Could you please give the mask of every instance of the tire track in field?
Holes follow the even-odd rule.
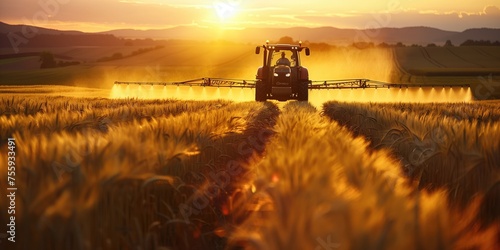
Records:
[[[242,212],[239,201],[247,193],[244,186],[248,175],[248,166],[261,158],[272,135],[273,128],[280,113],[275,104],[267,102],[257,115],[252,115],[247,121],[247,128],[240,134],[230,134],[216,140],[218,145],[222,143],[223,147],[215,147],[206,152],[206,159],[210,159],[210,155],[219,155],[219,156],[208,161],[204,160],[198,163],[204,165],[199,172],[191,172],[188,177],[183,179],[190,179],[195,182],[206,181],[199,188],[189,199],[187,204],[192,205],[192,210],[188,212],[193,225],[186,225],[183,229],[184,234],[178,234],[179,240],[186,240],[185,237],[191,237],[186,243],[186,248],[176,248],[180,249],[225,249],[225,235],[230,234],[239,221],[244,220],[247,214]],[[211,221],[205,221],[206,225],[202,226],[198,224],[194,231],[191,226],[196,225],[195,221],[208,219],[196,213],[196,207],[200,197],[197,193],[210,194],[210,189],[215,186],[220,189],[219,195],[210,198],[209,204],[200,210],[212,214]],[[201,233],[203,237],[196,237],[197,232]]]
[[[431,63],[440,68],[445,68],[447,67],[431,57],[428,51],[424,48],[420,48],[420,50],[425,59],[429,61]]]
[[[237,195],[246,174],[245,165],[255,157],[258,158],[262,153],[269,138],[271,130],[279,113],[273,103],[264,103],[262,107],[256,107],[256,103],[251,103],[253,107],[239,115],[228,118],[228,124],[244,122],[244,130],[236,129],[239,125],[222,134],[216,133],[208,137],[199,135],[195,137],[199,144],[199,149],[196,154],[188,157],[173,158],[164,163],[161,172],[161,176],[174,176],[178,183],[174,189],[169,185],[151,185],[138,195],[139,200],[144,199],[145,207],[154,206],[160,202],[164,205],[149,218],[147,225],[159,223],[162,227],[152,234],[156,237],[156,243],[164,247],[179,249],[224,249],[226,240],[222,232],[229,232],[235,219],[229,205],[231,198]],[[234,103],[225,107],[226,111],[237,110],[246,105],[239,103]],[[97,214],[107,209],[97,209]],[[122,234],[118,233],[115,237],[107,236],[114,239]],[[225,124],[217,124],[223,128]],[[187,137],[193,136],[188,132]],[[208,127],[215,125],[208,123]],[[157,245],[151,249],[158,249]],[[127,225],[132,224],[128,220]]]
[[[227,249],[335,249],[341,247],[345,249],[367,249],[371,248],[392,249],[429,249],[450,248],[454,245],[456,229],[450,226],[454,221],[445,209],[445,199],[440,195],[413,194],[414,190],[403,184],[404,178],[398,171],[397,163],[389,157],[386,151],[368,150],[366,141],[362,138],[353,136],[347,129],[330,120],[309,104],[301,102],[288,102],[284,107],[275,127],[275,134],[266,148],[263,159],[251,167],[254,174],[251,183],[253,196],[249,200],[255,199],[262,203],[250,216],[237,226],[236,230],[229,238]],[[448,234],[427,234],[428,230],[427,226]],[[435,218],[445,218],[439,225],[435,225]],[[363,246],[359,245],[359,238],[363,238]],[[398,244],[386,239],[398,239]],[[425,199],[432,199],[428,204]],[[434,245],[438,242],[445,245]]]
[[[393,60],[395,67],[396,65],[397,70],[404,74],[411,75],[400,63],[398,59],[397,50],[394,48],[392,48],[391,51],[392,60]]]
[[[391,50],[391,57],[394,65],[396,69],[393,69],[392,74],[391,80],[395,80],[395,77],[397,77],[397,80],[403,82],[403,80],[406,76],[408,78],[408,82],[412,83],[412,77],[415,75],[413,75],[406,70],[401,64],[399,61],[397,53],[397,49],[393,48]]]
[[[461,60],[467,63],[474,65],[476,65],[482,68],[485,68],[485,66],[476,62],[473,62],[464,58],[453,51],[452,52],[451,48],[447,47],[445,48],[452,54]]]
[[[474,49],[475,50],[481,54],[495,59],[500,60],[500,57],[498,57],[487,52],[483,50],[479,47],[473,47]]]

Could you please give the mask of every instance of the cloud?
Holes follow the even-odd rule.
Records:
[[[421,10],[423,11],[418,11],[419,14],[433,14],[438,15],[440,14],[439,11],[435,10]],[[407,12],[417,12],[413,10],[408,10],[410,11],[404,11]],[[456,12],[451,12],[454,13]],[[450,13],[445,13],[448,14]]]
[[[455,11],[443,13],[431,10],[426,11],[410,10],[406,10],[398,12],[388,13],[360,13],[355,16],[344,16],[324,14],[305,15],[296,17],[306,21],[325,26],[332,26],[342,28],[358,28],[363,29],[370,28],[393,27],[425,26],[454,31],[462,31],[466,29],[486,27],[489,28],[500,28],[500,10],[496,7],[492,6],[485,9],[486,14],[481,12],[472,13]]]
[[[487,15],[496,16],[500,16],[500,8],[499,8],[496,6],[487,6],[485,7],[483,12]]]
[[[327,4],[312,1],[305,9],[302,3],[282,0],[269,1],[261,0],[227,0],[221,1],[174,0],[72,0],[61,6],[56,14],[48,16],[49,24],[58,24],[69,23],[99,27],[99,31],[105,27],[136,28],[162,28],[182,25],[199,24],[200,26],[221,24],[212,2],[237,2],[241,5],[234,17],[226,22],[231,25],[241,27],[280,27],[307,26],[311,27],[330,26],[342,28],[364,28],[422,26],[429,26],[448,30],[461,31],[468,28],[481,27],[500,28],[500,9],[496,6],[488,6],[478,3],[479,9],[466,8],[458,5],[444,8],[442,4],[425,4],[431,1],[418,2],[417,6],[410,5],[399,8],[389,8],[385,4],[361,4],[362,0],[353,0],[359,7],[348,9],[339,2],[332,1]],[[34,22],[34,17],[43,9],[37,4],[38,0],[13,0],[9,0],[2,4],[0,15],[3,21],[14,23],[23,23],[43,26],[43,23]]]
[[[298,18],[294,15],[280,14],[278,15],[270,15],[270,17],[272,17],[282,19],[287,19],[297,21],[301,21],[303,20]]]
[[[284,11],[286,10],[285,8],[269,7],[263,7],[261,8],[244,8],[243,11],[246,12],[260,12],[258,13],[265,12]]]

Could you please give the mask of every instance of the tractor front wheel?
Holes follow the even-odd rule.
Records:
[[[261,102],[265,102],[267,99],[267,95],[265,86],[263,82],[260,81],[256,83],[255,94],[255,100]]]
[[[297,100],[300,101],[308,101],[308,82],[303,82],[299,83],[299,84]]]

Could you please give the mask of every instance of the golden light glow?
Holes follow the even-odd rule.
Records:
[[[391,51],[377,48],[367,49],[363,50],[338,48],[327,51],[318,52],[313,50],[311,56],[302,56],[301,59],[304,66],[308,68],[311,78],[318,79],[346,79],[363,77],[369,79],[386,82],[390,82],[391,80],[390,76],[394,66]]]
[[[324,102],[331,101],[362,102],[421,102],[425,103],[436,102],[468,102],[472,101],[472,95],[469,88],[457,87],[435,88],[424,87],[420,88],[398,88],[356,89],[309,90],[309,102],[313,105],[320,108]],[[212,100],[225,99],[240,102],[244,102],[253,101],[255,96],[255,90],[235,87],[233,88],[224,88],[189,86],[166,86],[143,87],[136,85],[114,85],[110,94],[110,98],[115,99],[128,98],[151,99],[168,99],[191,100]]]
[[[457,1],[452,5],[448,3],[428,0],[414,1],[374,1],[352,0],[347,3],[340,1],[310,1],[306,3],[286,0],[261,1],[225,0],[203,1],[185,1],[177,0],[165,1],[151,0],[131,1],[127,0],[113,1],[100,1],[98,5],[93,1],[78,0],[64,1],[47,1],[43,5],[29,0],[19,0],[2,3],[3,16],[1,21],[13,24],[25,24],[65,30],[78,30],[88,32],[94,32],[118,29],[159,29],[190,25],[208,27],[218,23],[240,28],[261,27],[316,27],[333,26],[341,28],[390,27],[417,26],[435,26],[442,29],[461,31],[468,28],[485,27],[498,28],[498,22],[493,18],[498,18],[499,6],[491,0]]]
[[[229,1],[223,2],[219,1],[215,3],[214,2],[213,6],[216,13],[220,20],[220,21],[225,22],[229,20],[230,19],[234,18],[239,11],[240,6],[237,2]]]

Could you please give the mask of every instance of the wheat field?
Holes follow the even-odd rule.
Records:
[[[431,104],[372,104],[327,102],[320,109],[304,102],[272,103],[216,101],[199,101],[80,98],[49,96],[0,97],[0,162],[7,162],[8,138],[16,138],[16,233],[24,240],[12,245],[13,249],[376,249],[494,249],[500,247],[499,206],[500,184],[500,143],[499,104],[494,102]],[[1,168],[0,189],[7,190],[7,168]],[[9,219],[6,213],[1,213],[0,223],[7,224]],[[0,207],[8,207],[8,201],[1,198]]]

